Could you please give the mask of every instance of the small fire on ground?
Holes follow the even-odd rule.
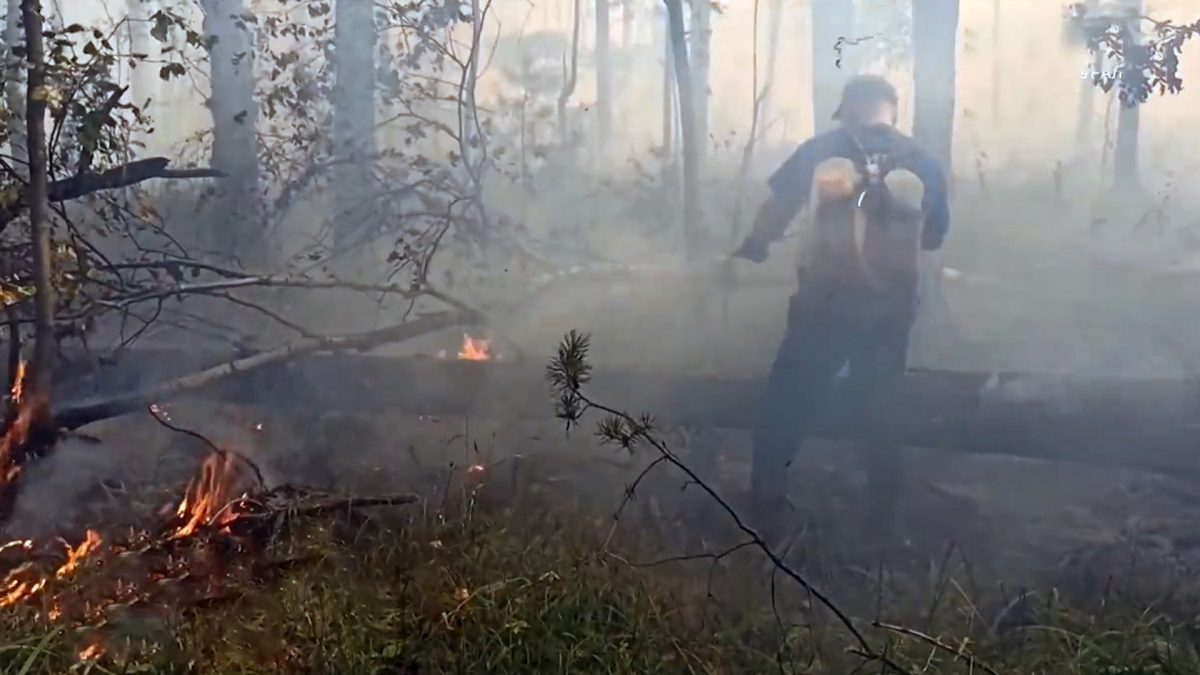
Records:
[[[77,545],[60,539],[44,541],[21,540],[0,544],[0,609],[21,605],[48,621],[95,627],[106,625],[109,612],[131,607],[158,608],[168,611],[189,605],[202,605],[237,596],[238,586],[252,575],[259,556],[228,557],[228,552],[254,550],[252,522],[235,532],[234,525],[250,514],[252,466],[238,454],[225,451],[209,454],[176,505],[168,510],[170,517],[157,532],[136,534],[121,540],[106,541],[97,531],[89,529]],[[78,651],[79,661],[100,659],[107,651],[98,631]],[[80,574],[89,565],[96,574]]]
[[[484,338],[475,338],[464,332],[462,342],[457,354],[457,359],[465,361],[490,361],[496,359],[492,349],[492,340]],[[437,353],[437,358],[444,359],[448,357],[447,350],[442,350]]]

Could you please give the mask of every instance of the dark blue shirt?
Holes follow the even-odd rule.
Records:
[[[775,197],[790,213],[789,223],[809,199],[815,168],[823,161],[834,158],[846,158],[859,163],[864,160],[864,154],[887,154],[895,168],[911,171],[921,182],[924,188],[922,207],[925,217],[922,239],[925,250],[935,250],[940,247],[949,227],[948,195],[945,175],[938,161],[908,137],[893,127],[886,125],[877,125],[856,130],[853,137],[850,131],[842,127],[820,134],[803,143],[780,167],[769,179],[769,185]]]

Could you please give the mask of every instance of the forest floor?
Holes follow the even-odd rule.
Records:
[[[853,618],[866,648],[819,601],[749,545],[728,514],[680,475],[655,469],[616,521],[627,487],[654,458],[652,447],[631,452],[601,445],[587,427],[565,436],[557,423],[403,417],[382,420],[330,415],[306,426],[281,413],[181,403],[171,408],[173,421],[252,456],[270,484],[321,478],[328,489],[362,496],[410,491],[420,498],[416,503],[299,519],[262,552],[215,549],[229,594],[171,606],[106,606],[102,620],[72,623],[59,607],[71,587],[106,587],[129,581],[114,571],[121,556],[97,556],[48,584],[40,597],[0,611],[0,673],[529,673],[850,673],[874,653],[878,659],[857,672],[1112,674],[1199,673],[1193,619],[1199,606],[1190,572],[1200,552],[1196,529],[1200,489],[1168,478],[1022,460],[904,451],[912,482],[890,534],[881,537],[861,527],[864,482],[853,452],[833,444],[812,447],[793,469],[792,525],[779,551],[785,562]],[[86,525],[114,538],[173,489],[176,501],[198,461],[200,440],[162,428],[144,417],[110,421],[96,432],[104,444],[68,443],[30,478],[13,526],[78,542]],[[739,514],[745,514],[745,436],[664,429],[663,436]],[[269,555],[282,563],[274,573],[230,584],[237,555]]]

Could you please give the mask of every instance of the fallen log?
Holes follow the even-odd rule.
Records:
[[[251,354],[225,359],[201,369],[192,368],[177,376],[149,387],[140,387],[92,399],[54,406],[54,424],[59,429],[73,431],[90,423],[126,414],[157,402],[211,386],[220,386],[225,378],[237,382],[239,376],[269,380],[271,371],[257,373],[258,369],[289,364],[292,359],[322,351],[367,350],[393,342],[398,342],[452,326],[472,323],[481,320],[477,314],[443,312],[424,316],[404,323],[350,335],[305,338],[296,342]],[[194,354],[174,352],[170,368],[176,369],[194,361]],[[139,364],[135,361],[124,364],[133,373]]]
[[[832,439],[859,440],[880,436],[898,445],[1104,464],[1134,469],[1200,475],[1200,383],[1184,380],[1127,380],[1040,374],[963,372],[913,370],[901,384],[901,405],[869,420],[844,418],[845,406],[836,401],[813,431],[816,435]],[[236,373],[205,388],[206,395],[225,400],[300,411],[339,410],[366,414],[497,415],[546,419],[552,412],[550,389],[540,364],[443,360],[424,357],[388,357],[343,353],[268,364],[250,372]],[[587,388],[590,398],[632,413],[648,412],[664,424],[746,429],[752,425],[759,380],[609,370],[599,366]],[[189,372],[206,356],[193,353],[137,350],[112,373],[160,372],[170,366]],[[62,412],[88,409],[86,403],[68,401]],[[151,401],[147,396],[127,394],[122,401]]]

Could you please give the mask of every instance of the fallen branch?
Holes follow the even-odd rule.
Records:
[[[425,316],[410,322],[352,335],[308,338],[211,367],[173,380],[151,389],[64,408],[54,413],[55,428],[73,430],[90,423],[135,411],[156,402],[207,386],[222,378],[303,356],[328,351],[365,351],[387,344],[402,341],[457,325],[481,324],[483,316],[475,312],[443,313]]]
[[[266,504],[267,511],[263,513],[250,512],[239,516],[239,519],[271,516],[275,513],[284,512],[290,515],[305,515],[310,516],[333,512],[380,506],[399,506],[417,503],[420,499],[417,495],[408,493],[360,498],[329,495],[306,502],[294,499],[289,503],[283,504],[273,503],[273,498],[277,490],[273,490],[259,497],[258,501]]]

